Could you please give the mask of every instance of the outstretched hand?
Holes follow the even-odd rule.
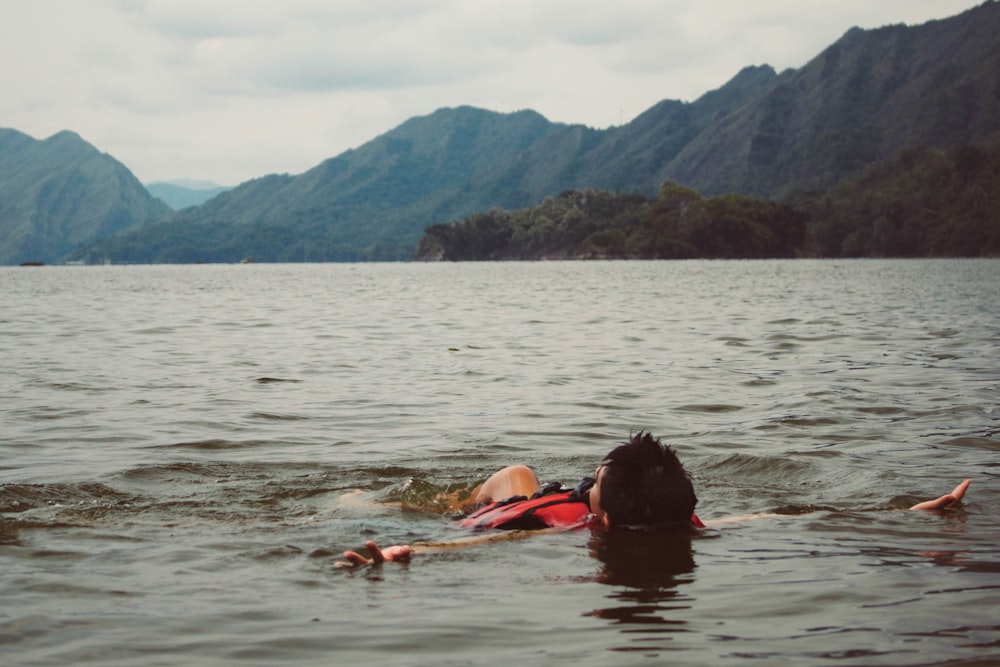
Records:
[[[962,482],[950,493],[942,496],[936,499],[919,503],[911,507],[912,510],[935,510],[950,509],[959,505],[967,489],[971,483],[971,479],[967,479]]]
[[[367,558],[355,551],[348,551],[343,554],[346,561],[340,561],[335,564],[339,567],[355,567],[363,565],[378,565],[388,561],[403,562],[409,561],[412,554],[411,546],[407,545],[395,545],[381,549],[373,540],[366,541],[366,547],[371,554],[371,558]]]

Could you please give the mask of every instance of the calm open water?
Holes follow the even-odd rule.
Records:
[[[950,261],[620,262],[3,268],[0,274],[0,659],[4,665],[469,665],[506,664],[641,665],[988,665],[1000,661],[1000,260]],[[439,492],[469,487],[506,463],[527,462],[545,479],[572,482],[592,472],[605,451],[637,429],[649,429],[674,444],[695,479],[703,519],[767,510],[785,516],[713,529],[689,541],[634,535],[599,538],[582,531],[416,556],[412,563],[353,570],[332,567],[340,552],[374,537],[384,544],[463,537],[447,516],[380,503],[425,504]],[[898,509],[948,491],[966,476],[974,479],[964,510],[940,516]]]

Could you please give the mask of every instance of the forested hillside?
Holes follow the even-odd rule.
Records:
[[[466,107],[444,109],[411,120],[363,145],[332,158],[302,174],[264,176],[152,224],[138,224],[162,216],[162,208],[124,188],[128,178],[119,174],[120,194],[106,177],[80,189],[81,175],[59,160],[48,160],[49,172],[18,173],[19,184],[0,200],[0,219],[7,243],[20,243],[18,253],[0,256],[2,262],[51,257],[77,247],[68,257],[87,261],[144,262],[321,261],[405,260],[412,257],[425,228],[485,212],[528,210],[565,191],[631,192],[655,199],[666,181],[703,193],[701,209],[712,211],[732,193],[792,204],[811,230],[796,253],[824,255],[939,252],[968,254],[956,240],[930,244],[924,232],[945,236],[944,228],[974,218],[989,230],[988,217],[959,207],[979,205],[971,192],[947,206],[950,215],[932,224],[923,208],[916,223],[882,212],[880,231],[865,231],[878,204],[896,186],[872,176],[871,168],[894,163],[912,178],[905,187],[924,187],[916,172],[948,163],[951,150],[981,150],[988,165],[1000,131],[1000,4],[991,1],[954,17],[917,26],[892,25],[874,30],[853,29],[801,68],[778,73],[766,65],[746,67],[724,86],[691,102],[664,100],[625,125],[604,130],[553,123],[532,111],[504,114]],[[693,249],[722,257],[724,246],[741,247],[742,241],[722,239],[713,247],[685,231],[675,238],[681,256]],[[670,253],[641,242],[632,229],[626,237],[626,252],[641,256]],[[0,163],[20,150],[21,138],[0,141]],[[590,252],[567,243],[558,251],[572,255]],[[720,233],[736,233],[724,225],[710,228]]]
[[[873,167],[862,175],[829,190],[800,197],[794,206],[806,212],[812,239],[810,252],[823,257],[901,257],[924,256],[1000,257],[1000,146],[993,144],[984,146],[964,145],[948,149],[910,149],[888,164]]]
[[[693,190],[668,181],[656,199],[598,191],[567,192],[540,205],[516,211],[497,209],[471,216],[455,223],[429,226],[414,258],[425,261],[448,260],[647,258],[882,257],[1000,257],[1000,147],[964,145],[951,149],[911,149],[887,164],[874,166],[858,177],[829,190],[812,193],[783,204],[732,194],[707,198]]]
[[[907,148],[944,148],[993,140],[1000,134],[1000,3],[989,2],[957,16],[916,26],[895,25],[867,31],[854,28],[801,69],[783,72],[773,85],[737,112],[720,118],[686,146],[661,174],[710,194],[733,191],[778,199],[802,189],[828,188],[876,163],[885,163]]]
[[[625,195],[591,190],[563,192],[559,197],[546,199],[541,205],[516,211],[499,209],[477,214],[451,225],[429,226],[415,256],[419,260],[596,259],[644,259],[793,257],[804,248],[805,228],[801,215],[787,206],[736,194],[707,198],[690,189],[668,181],[654,200],[639,194]]]
[[[62,132],[41,141],[11,129],[0,129],[0,264],[16,264],[26,262],[55,262],[76,247],[167,215],[171,211],[164,203],[152,197],[126,167],[107,155],[102,153],[72,132]]]

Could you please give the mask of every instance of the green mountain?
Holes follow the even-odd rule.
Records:
[[[299,176],[273,175],[245,183],[197,208],[182,210],[165,222],[102,241],[73,255],[91,261],[107,256],[118,262],[229,262],[251,257],[258,261],[357,261],[410,259],[425,226],[498,206],[521,208],[559,191],[593,182],[599,187],[657,190],[659,177],[648,172],[658,153],[652,142],[675,151],[717,114],[735,110],[776,75],[768,68],[749,68],[724,87],[692,104],[663,102],[626,127],[600,131],[581,126],[552,123],[533,111],[504,114],[468,107],[439,110],[427,116],[414,118],[362,146],[330,159]]]
[[[768,66],[746,68],[726,85],[690,103],[664,100],[625,126],[602,130],[552,123],[530,110],[507,115],[466,107],[442,110],[407,122],[355,150],[345,152],[298,176],[274,175],[251,181],[159,224],[130,231],[80,251],[78,258],[147,262],[235,261],[250,256],[259,261],[324,261],[409,259],[425,227],[496,208],[521,209],[568,190],[624,190],[654,197],[664,181],[671,180],[711,196],[733,192],[768,198],[782,198],[828,187],[915,147],[943,148],[990,141],[1000,133],[1000,5],[992,1],[952,18],[912,27],[898,25],[868,31],[853,29],[802,68],[777,74]]]
[[[1000,134],[1000,4],[991,1],[954,17],[911,27],[896,25],[869,31],[854,28],[801,69],[782,73],[772,85],[743,109],[717,119],[677,155],[666,170],[673,179],[707,193],[734,191],[775,198],[796,190],[826,188],[877,163],[883,163],[907,148],[924,146],[938,148],[983,142]]]
[[[102,153],[72,132],[61,132],[41,142],[12,129],[0,129],[0,264],[57,261],[74,248],[162,217],[170,212],[166,205],[150,196],[127,168],[109,156]]]

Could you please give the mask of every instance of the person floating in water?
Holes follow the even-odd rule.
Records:
[[[528,530],[563,530],[587,527],[602,529],[640,528],[652,530],[669,527],[694,531],[707,526],[694,514],[697,500],[691,479],[672,449],[647,432],[639,432],[610,452],[597,468],[593,478],[585,478],[573,489],[565,489],[556,483],[541,487],[534,472],[524,465],[513,465],[499,470],[471,493],[473,511],[458,523],[462,526],[481,529]],[[371,557],[366,557],[355,551],[344,552],[345,561],[337,565],[351,566],[408,560],[420,547],[397,545],[381,548],[372,540],[365,543]],[[958,506],[972,480],[964,480],[951,493],[911,506],[911,510],[943,510]],[[496,540],[496,534],[483,538],[423,547],[438,549]],[[709,522],[713,524],[776,516],[772,514],[756,514]]]

